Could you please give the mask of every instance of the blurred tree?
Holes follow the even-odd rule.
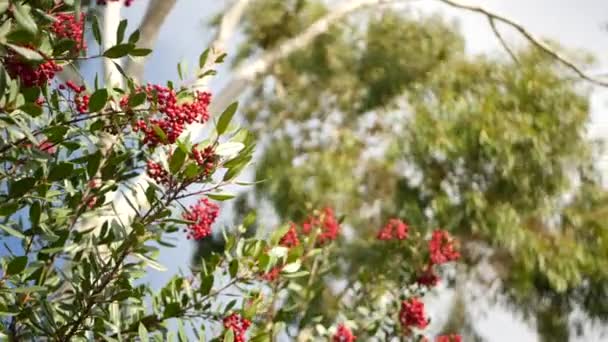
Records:
[[[507,301],[513,309],[535,319],[539,334],[545,341],[566,341],[574,335],[568,322],[575,308],[581,309],[585,317],[604,320],[608,311],[605,282],[608,278],[608,246],[606,194],[592,161],[598,147],[587,138],[585,130],[588,123],[588,92],[573,81],[559,54],[547,53],[545,42],[513,52],[516,60],[464,55],[464,39],[455,25],[437,16],[421,16],[402,8],[387,7],[358,13],[318,34],[307,47],[269,66],[246,95],[247,121],[265,132],[262,157],[257,167],[257,200],[269,199],[280,218],[304,218],[305,209],[333,202],[355,230],[350,244],[341,252],[349,262],[334,274],[339,280],[361,268],[372,268],[382,281],[394,282],[384,253],[363,248],[386,217],[401,216],[422,232],[439,225],[453,232],[463,241],[468,267],[454,276],[458,284],[481,283],[478,273],[501,284],[493,298]],[[321,1],[293,1],[259,0],[251,2],[240,25],[245,36],[234,64],[278,51],[335,10]],[[318,312],[336,311],[339,302],[334,295],[318,301]]]

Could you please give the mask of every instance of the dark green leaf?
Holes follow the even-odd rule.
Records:
[[[186,158],[186,153],[184,153],[182,149],[178,148],[174,150],[174,152],[170,159],[169,164],[170,173],[175,174],[180,170],[183,165]]]
[[[30,207],[29,214],[30,220],[32,227],[34,227],[38,226],[40,220],[41,212],[41,205],[39,201],[34,201]]]
[[[173,302],[175,303],[170,303],[166,305],[165,309],[163,314],[164,318],[177,317],[179,314],[181,310],[180,304]]]
[[[146,101],[147,97],[146,93],[142,92],[130,96],[128,103],[129,107],[133,108],[138,106],[142,104]]]
[[[134,44],[138,42],[140,37],[140,33],[139,29],[137,29],[129,36],[128,41],[129,43]]]
[[[102,43],[102,39],[100,27],[99,22],[97,16],[93,16],[92,23],[92,32],[95,40],[100,46]]]
[[[22,111],[28,114],[32,117],[37,117],[42,114],[43,110],[42,107],[36,104],[31,102],[27,102],[19,108]]]
[[[89,103],[89,111],[92,113],[101,111],[105,106],[107,102],[108,98],[108,93],[107,89],[100,89],[96,91],[95,91],[90,98]]]
[[[202,276],[201,284],[200,287],[200,291],[202,295],[206,295],[209,294],[213,286],[214,281],[214,277],[213,274],[210,274],[206,276]]]
[[[215,63],[223,63],[227,55],[226,53],[223,53],[221,54],[216,58]]]
[[[99,168],[101,161],[102,156],[100,151],[96,151],[96,152],[88,156],[87,168],[87,172],[89,176],[91,178],[95,176]]]
[[[238,260],[235,259],[231,261],[229,265],[229,272],[232,278],[235,278],[238,272],[238,269],[239,265]]]
[[[129,55],[137,57],[141,57],[149,55],[153,50],[152,49],[142,48],[136,48],[129,52]]]
[[[6,274],[9,275],[14,275],[19,273],[23,271],[25,268],[27,264],[28,260],[27,256],[21,256],[13,258],[10,262],[9,262],[6,270]]]
[[[103,55],[104,56],[112,59],[119,58],[123,57],[127,55],[133,50],[135,46],[132,44],[128,43],[126,44],[119,44],[112,47],[105,51]]]
[[[127,27],[127,21],[125,18],[124,20],[120,21],[117,31],[116,42],[118,44],[122,43],[122,42],[124,39],[125,32]]]
[[[7,84],[7,75],[4,67],[1,63],[0,66],[0,98],[1,100],[4,96],[6,90]]]
[[[216,128],[219,135],[223,134],[226,130],[235,113],[238,107],[238,102],[234,102],[225,109],[218,120]]]
[[[74,169],[74,165],[72,163],[64,162],[63,162],[58,164],[51,167],[48,178],[49,181],[58,181],[66,178],[71,176]]]
[[[36,180],[35,178],[31,178],[27,177],[29,178],[24,178],[14,182],[11,184],[9,193],[11,198],[17,198],[21,197],[31,190],[35,185],[36,184]]]

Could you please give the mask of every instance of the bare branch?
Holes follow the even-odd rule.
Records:
[[[236,69],[232,78],[224,88],[215,96],[210,109],[212,113],[216,113],[224,108],[244,91],[247,87],[256,77],[265,72],[274,64],[278,61],[288,56],[295,51],[304,47],[311,43],[316,37],[328,31],[331,26],[342,19],[349,14],[355,11],[366,7],[397,2],[395,0],[354,0],[341,3],[328,14],[315,22],[304,31],[298,35],[286,41],[274,49],[267,52],[262,55],[254,61],[241,66]]]
[[[519,64],[519,61],[516,55],[504,39],[504,38],[500,32],[497,27],[494,19],[488,16],[488,20],[494,34],[497,38],[503,47],[507,52],[513,60],[515,63]]]
[[[138,43],[138,47],[147,48],[151,49],[156,43],[161,27],[178,0],[150,0],[146,13],[139,28],[140,34],[140,39]],[[143,78],[144,68],[146,58],[141,57],[136,59],[129,59],[126,64],[125,69],[126,74],[137,80],[141,80]]]
[[[605,87],[608,87],[608,81],[603,80],[593,77],[582,70],[574,63],[527,30],[524,26],[510,19],[496,13],[490,11],[480,6],[469,4],[456,0],[437,0],[452,7],[482,14],[489,18],[491,21],[495,21],[503,23],[515,29],[521,34],[532,44],[546,53],[577,74],[580,78],[597,85]]]

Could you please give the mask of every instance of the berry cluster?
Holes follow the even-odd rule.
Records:
[[[107,5],[108,2],[117,2],[121,0],[97,0],[96,3],[101,6],[103,5]],[[124,5],[127,7],[131,6],[134,1],[135,0],[124,0]]]
[[[82,12],[79,20],[76,20],[75,13],[60,13],[55,16],[56,21],[51,25],[51,30],[59,39],[68,39],[73,40],[76,44],[72,52],[74,53],[78,53],[86,50],[86,40],[83,39],[84,35],[84,29],[85,17]]]
[[[423,329],[429,324],[429,320],[426,317],[424,303],[420,301],[416,298],[412,298],[407,300],[402,301],[401,305],[401,309],[399,315],[399,319],[401,324],[404,329],[408,330],[412,327]]]
[[[283,268],[282,264],[277,266],[273,267],[271,270],[266,273],[262,274],[261,277],[262,279],[269,282],[273,282],[278,279]]]
[[[460,253],[456,249],[454,245],[454,241],[447,231],[441,230],[435,230],[429,243],[430,257],[432,264],[441,264],[456,260],[460,257]]]
[[[390,240],[394,238],[399,240],[403,240],[407,238],[409,227],[406,223],[398,219],[390,219],[386,225],[378,232],[377,237],[380,240]]]
[[[32,64],[25,61],[15,53],[10,51],[4,61],[4,65],[9,75],[13,78],[17,78],[21,80],[21,84],[26,87],[40,86],[41,87],[45,85],[56,76],[54,75],[61,71],[62,67],[56,64],[54,61],[50,60],[45,61],[39,64]]]
[[[279,243],[282,246],[290,248],[298,246],[300,242],[297,234],[296,227],[294,223],[290,223],[290,227],[286,234],[282,237]]]
[[[75,93],[73,98],[74,104],[78,113],[84,113],[88,112],[89,101],[90,99],[90,95],[85,93],[87,88],[83,85],[79,86],[72,81],[68,81],[64,84],[60,84],[58,89],[62,90],[69,89]]]
[[[332,342],[354,342],[356,339],[356,337],[345,325],[341,324],[338,327],[337,331],[332,338]]]
[[[437,336],[435,341],[438,342],[462,342],[462,337],[459,335],[455,334],[451,334],[449,335],[445,335]]]
[[[439,276],[436,274],[432,266],[433,265],[429,265],[418,277],[416,281],[419,284],[425,286],[432,287],[437,286],[440,280]]]
[[[141,120],[137,122],[134,128],[137,131],[142,131],[145,135],[143,143],[151,147],[155,147],[161,143],[161,138],[154,127],[161,130],[166,137],[168,143],[173,144],[184,130],[186,124],[190,124],[194,122],[198,122],[205,123],[209,118],[208,107],[212,96],[206,92],[194,92],[194,100],[188,102],[179,100],[176,92],[170,88],[158,85],[148,85],[138,90],[146,91],[148,100],[156,106],[152,106],[158,114],[156,117],[152,118],[147,121]]]
[[[302,232],[305,234],[310,234],[314,228],[320,229],[320,233],[317,237],[317,241],[319,244],[323,244],[327,242],[332,241],[336,239],[340,231],[340,226],[338,221],[335,216],[334,212],[332,208],[327,207],[322,210],[320,214],[318,215],[309,216],[307,220],[302,224]]]
[[[223,319],[223,323],[225,328],[233,331],[234,335],[234,342],[245,342],[246,340],[245,335],[247,330],[251,324],[249,320],[244,318],[238,314],[234,313]]]
[[[211,234],[211,226],[215,221],[219,214],[219,206],[216,204],[211,202],[206,198],[202,198],[194,205],[190,206],[189,211],[183,213],[182,216],[185,220],[193,221],[193,223],[187,225],[188,235],[188,239],[199,240],[208,236]]]
[[[147,175],[151,178],[157,183],[162,185],[169,186],[170,184],[171,178],[168,172],[158,163],[149,160],[146,165],[146,169]]]
[[[213,170],[215,169],[218,158],[212,145],[206,147],[202,150],[197,149],[195,145],[192,149],[191,157],[196,161],[198,165],[203,167],[203,176],[207,177],[212,174]]]

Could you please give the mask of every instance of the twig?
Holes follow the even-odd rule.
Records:
[[[489,20],[501,22],[515,29],[521,34],[532,44],[550,56],[555,59],[578,75],[582,79],[594,84],[604,87],[608,87],[608,82],[594,77],[588,74],[581,69],[574,63],[530,32],[522,25],[508,18],[488,10],[480,6],[466,4],[456,0],[437,0],[452,7],[453,7],[485,15]]]
[[[500,32],[497,27],[494,19],[488,16],[488,20],[493,31],[495,35],[503,47],[507,52],[516,64],[520,64],[520,63],[516,55],[504,39],[504,38]]]

